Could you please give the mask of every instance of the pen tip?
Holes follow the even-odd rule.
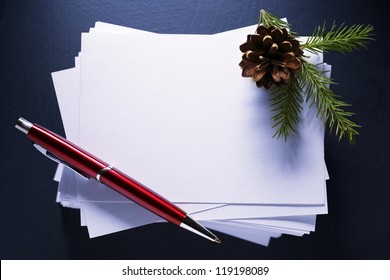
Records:
[[[221,243],[220,239],[207,229],[197,222],[188,216],[186,216],[183,220],[180,226],[201,236],[211,241],[219,244]]]

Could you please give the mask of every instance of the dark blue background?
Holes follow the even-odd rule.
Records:
[[[0,145],[0,259],[389,259],[390,239],[389,128],[389,61],[388,18],[390,10],[379,5],[376,1],[356,0],[320,0],[260,1],[214,0],[128,1],[42,0],[36,1],[0,0]],[[329,215],[318,216],[316,232],[302,238],[287,236],[272,240],[267,248],[221,234],[223,245],[217,246],[168,224],[152,225],[93,239],[88,238],[87,229],[80,227],[78,210],[64,209],[55,203],[57,184],[51,180],[56,166],[33,149],[23,135],[14,128],[15,121],[21,116],[61,133],[63,129],[50,72],[73,67],[75,57],[80,49],[80,32],[86,32],[97,20],[162,33],[216,33],[257,23],[261,7],[281,17],[288,17],[295,31],[302,35],[310,35],[314,27],[325,21],[370,24],[375,26],[376,39],[367,49],[348,54],[325,54],[325,61],[333,65],[332,75],[338,83],[331,88],[347,102],[353,104],[354,120],[363,126],[356,145],[350,145],[344,140],[340,144],[332,134],[325,137],[326,159],[331,179],[328,183]],[[215,65],[218,70],[218,60]]]

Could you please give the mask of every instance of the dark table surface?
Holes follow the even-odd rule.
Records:
[[[390,211],[389,108],[389,41],[387,37],[389,9],[381,6],[375,1],[357,0],[299,0],[283,1],[173,0],[169,1],[153,0],[121,1],[42,0],[36,1],[0,0],[0,119],[1,137],[0,176],[0,259],[390,259]],[[336,137],[327,134],[325,140],[325,156],[331,179],[327,182],[329,214],[318,216],[316,231],[303,237],[283,236],[270,242],[267,248],[221,234],[224,241],[220,247],[167,224],[150,225],[89,240],[86,228],[80,227],[79,211],[63,208],[55,202],[57,185],[52,179],[56,166],[29,146],[26,139],[13,126],[20,115],[63,134],[63,127],[50,72],[73,67],[75,57],[80,49],[80,34],[87,31],[97,20],[160,33],[214,33],[255,24],[262,8],[281,17],[288,17],[295,31],[302,35],[310,35],[314,27],[325,21],[351,24],[358,23],[375,25],[376,40],[367,49],[348,54],[325,54],[325,61],[333,66],[332,75],[338,83],[331,88],[345,101],[353,104],[354,120],[362,126],[356,145],[336,141]]]

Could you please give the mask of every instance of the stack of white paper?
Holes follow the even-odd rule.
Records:
[[[304,106],[297,134],[290,137],[287,142],[272,137],[274,133],[269,91],[257,88],[251,79],[241,77],[239,45],[246,41],[246,35],[254,32],[256,25],[214,35],[161,35],[98,22],[88,33],[82,34],[81,52],[74,68],[52,73],[53,79],[67,138],[172,201],[208,228],[266,246],[271,237],[278,237],[282,234],[301,236],[315,230],[316,215],[327,213],[326,186],[327,173],[324,161],[324,125],[316,116],[316,107]],[[160,218],[142,208],[94,180],[86,180],[67,169],[57,173],[60,180],[57,201],[66,207],[80,208],[82,225],[87,226],[91,238],[155,222],[163,222]],[[322,56],[311,56],[311,63],[322,63]],[[321,64],[329,75],[330,65]]]

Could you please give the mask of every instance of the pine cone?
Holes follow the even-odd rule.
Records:
[[[272,26],[268,28],[259,25],[255,34],[247,36],[247,42],[241,45],[240,49],[243,53],[242,60],[239,65],[242,69],[242,77],[252,77],[258,87],[270,88],[274,82],[277,85],[290,83],[292,77],[301,70],[301,63],[299,59],[303,54],[298,41],[284,29],[279,29]]]

